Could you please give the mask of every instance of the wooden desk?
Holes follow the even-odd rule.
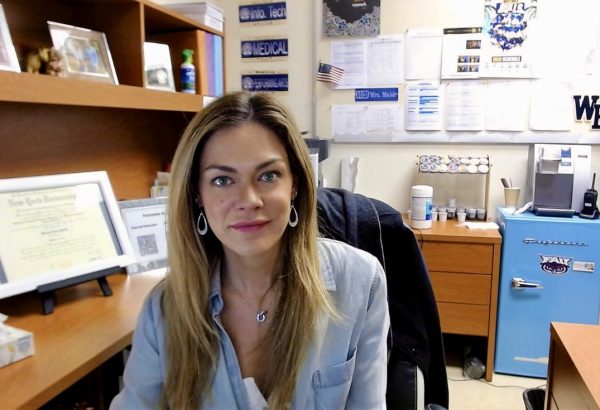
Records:
[[[434,221],[431,229],[413,229],[420,244],[429,272],[437,303],[443,333],[481,336],[487,338],[486,370],[485,379],[491,382],[493,374],[500,256],[502,239],[498,230],[485,230],[471,229],[458,225],[456,221]]]
[[[545,409],[575,409],[579,410],[592,409],[600,409],[600,326],[552,322],[551,327],[551,340],[548,373],[548,379],[545,405]]]
[[[129,345],[142,302],[152,288],[164,275],[160,270],[128,277],[122,274],[110,275],[108,279],[113,291],[113,296],[104,297],[96,281],[89,282],[57,291],[54,313],[46,316],[41,313],[40,297],[31,293],[0,300],[0,312],[9,315],[8,324],[34,333],[35,355],[0,369],[0,405],[1,409],[24,408],[38,408]]]

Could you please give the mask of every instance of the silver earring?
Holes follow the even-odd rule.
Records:
[[[201,209],[197,220],[196,229],[199,235],[204,236],[208,231],[208,224],[205,216],[204,215],[203,210]]]
[[[288,223],[289,226],[293,228],[294,227],[296,227],[299,221],[298,213],[297,212],[293,203],[292,202],[290,216]]]

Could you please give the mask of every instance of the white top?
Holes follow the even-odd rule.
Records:
[[[248,377],[242,379],[244,383],[248,398],[249,399],[250,409],[255,410],[267,410],[269,405],[258,388],[253,377]]]

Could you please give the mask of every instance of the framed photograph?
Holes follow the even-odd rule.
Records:
[[[16,52],[13,44],[5,14],[2,6],[0,3],[0,70],[19,72],[21,72]]]
[[[167,267],[167,223],[166,206],[167,198],[163,197],[161,198],[151,198],[136,200],[119,201],[119,205],[124,222],[136,259],[136,263],[126,266],[127,274],[134,274],[156,269]]]
[[[35,290],[40,286],[78,277],[114,267],[123,267],[136,261],[107,173],[100,171],[81,173],[6,179],[0,180],[0,265],[0,298]]]
[[[48,21],[48,25],[54,47],[63,55],[63,68],[66,76],[75,78],[91,80],[110,83],[117,85],[119,84],[106,38],[104,33],[78,27]]]
[[[170,91],[175,92],[175,87],[172,66],[169,45],[149,42],[144,42],[144,84],[146,88],[160,90]]]

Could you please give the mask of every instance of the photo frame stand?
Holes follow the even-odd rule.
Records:
[[[97,280],[104,296],[112,296],[113,292],[105,276],[119,272],[122,269],[118,266],[111,267],[87,274],[43,285],[37,287],[37,291],[40,296],[42,305],[42,311],[45,316],[54,312],[54,291],[60,289],[76,285],[93,280]]]

